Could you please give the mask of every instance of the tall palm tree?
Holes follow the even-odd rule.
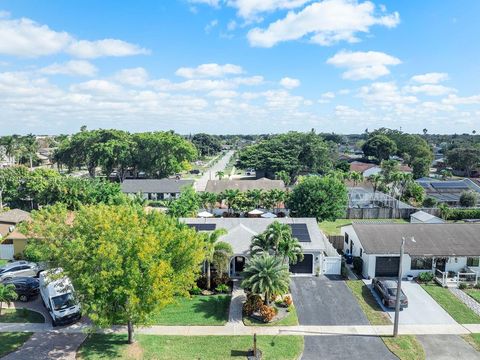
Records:
[[[265,234],[271,245],[271,248],[275,255],[278,255],[279,245],[282,242],[287,240],[289,241],[292,237],[292,233],[291,228],[288,224],[283,224],[277,221],[275,221],[269,225],[265,231]]]
[[[260,205],[261,200],[263,191],[259,189],[251,189],[253,190],[248,190],[246,194],[247,196],[252,202],[255,208],[258,208]]]
[[[4,302],[8,305],[13,301],[17,299],[18,295],[15,291],[15,286],[11,284],[6,285],[0,284],[0,316],[1,314],[2,306]]]
[[[223,171],[218,171],[217,170],[216,175],[219,179],[219,180],[223,180],[221,179],[225,176],[225,172]]]
[[[354,171],[350,173],[350,177],[353,182],[355,187],[361,182],[363,181],[363,175],[359,172]]]
[[[235,201],[240,192],[238,189],[226,189],[223,194],[227,206],[227,210],[229,214],[230,212],[230,210],[234,207],[235,203]]]
[[[207,282],[207,289],[210,290],[211,286],[211,264],[214,258],[215,254],[215,245],[221,236],[225,235],[228,232],[224,229],[219,228],[211,232],[207,232],[203,233],[206,245],[205,254],[205,259]]]
[[[263,253],[270,253],[272,248],[272,244],[271,243],[270,238],[267,237],[266,233],[260,233],[262,234],[255,235],[252,239],[250,247],[250,252],[251,256],[258,255],[256,254]]]
[[[231,257],[233,256],[233,249],[231,245],[226,242],[220,241],[214,244],[214,252],[212,260],[212,263],[215,267],[218,273],[223,274],[227,273]]]
[[[375,195],[377,191],[379,186],[383,181],[384,180],[382,175],[380,174],[373,174],[368,177],[369,182],[373,185],[374,196]]]
[[[295,264],[300,261],[302,261],[304,257],[302,248],[297,238],[292,237],[286,237],[281,240],[278,246],[278,254],[282,257],[284,265],[288,262],[290,264]]]
[[[248,261],[243,272],[244,279],[242,282],[242,286],[249,289],[256,294],[264,294],[264,302],[267,306],[270,304],[270,296],[273,294],[282,294],[288,291],[290,280],[288,266],[282,262],[280,258],[263,253],[263,254],[255,256]]]

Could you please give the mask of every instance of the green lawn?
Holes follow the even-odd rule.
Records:
[[[24,309],[2,309],[0,317],[0,323],[44,323],[45,321],[43,315],[37,312]]]
[[[475,300],[480,303],[480,290],[478,289],[466,289],[465,292]]]
[[[360,280],[351,280],[346,282],[365,314],[367,318],[372,325],[391,325],[392,323],[389,317],[382,309],[367,286]],[[422,346],[415,336],[407,335],[395,337],[383,336],[382,339],[391,352],[397,356],[400,360],[421,360],[425,359],[425,354]]]
[[[23,332],[5,332],[0,334],[0,357],[4,356],[9,353],[16,350],[19,347],[26,341],[27,341],[33,333]]]
[[[470,334],[466,335],[462,335],[462,338],[478,351],[480,352],[480,334]]]
[[[350,225],[353,222],[373,222],[377,223],[381,222],[390,223],[407,223],[407,221],[403,219],[371,219],[367,220],[355,219],[338,219],[334,221],[324,221],[319,224],[320,228],[324,234],[329,235],[340,235],[340,230],[342,226]]]
[[[0,266],[2,266],[6,264],[7,262],[7,260],[0,259]]]
[[[83,360],[105,360],[114,359],[125,360],[129,359],[162,360],[172,359],[187,360],[195,359],[218,360],[246,358],[247,352],[252,346],[253,340],[251,336],[169,336],[137,335],[135,344],[128,346],[126,342],[126,335],[104,335],[96,334],[89,336],[77,353],[77,358]],[[258,347],[263,351],[263,360],[294,360],[298,359],[303,350],[303,336],[258,336],[257,341]]]
[[[252,318],[248,317],[244,317],[243,319],[243,323],[247,326],[294,326],[299,325],[297,313],[295,308],[293,308],[293,310],[288,313],[287,316],[277,321],[274,321],[269,323],[265,323],[259,320]]]
[[[461,324],[476,324],[480,323],[480,317],[469,308],[447,289],[435,284],[422,284],[422,286],[439,305],[443,307],[450,315],[456,321]]]
[[[228,320],[228,316],[230,301],[230,295],[221,295],[203,296],[199,295],[188,298],[178,298],[174,304],[169,305],[158,313],[151,316],[149,324],[164,325],[224,325]]]

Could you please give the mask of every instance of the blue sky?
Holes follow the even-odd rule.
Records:
[[[480,1],[424,0],[420,1],[304,0],[241,0],[97,1],[91,0],[63,1],[0,0],[0,134],[23,133],[72,133],[85,124],[90,128],[119,128],[136,131],[173,129],[181,133],[269,133],[314,128],[318,131],[353,133],[384,126],[414,132],[427,128],[430,133],[462,133],[480,129],[480,49],[478,19]]]

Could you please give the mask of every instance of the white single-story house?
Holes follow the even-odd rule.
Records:
[[[264,218],[185,218],[180,220],[189,226],[194,228],[198,231],[211,231],[222,228],[226,230],[227,234],[221,237],[220,240],[228,243],[232,246],[234,253],[230,262],[229,275],[232,277],[239,277],[244,268],[245,263],[249,256],[249,250],[251,243],[252,237],[265,231],[268,226],[275,221],[291,226],[293,236],[298,239],[303,250],[304,257],[303,261],[290,265],[290,270],[293,275],[305,275],[326,274],[339,275],[341,271],[341,258],[325,236],[320,230],[315,218],[278,218],[274,219]]]
[[[445,223],[445,221],[439,217],[435,216],[423,211],[419,211],[410,215],[410,223],[419,223],[438,224]]]
[[[165,178],[163,179],[126,179],[121,185],[122,192],[132,196],[139,194],[145,199],[150,200],[162,200],[175,199],[179,197],[182,190],[187,187],[193,186],[194,180],[186,180]]]
[[[350,253],[355,257],[360,257],[363,261],[362,275],[366,278],[383,277],[398,277],[400,249],[402,237],[406,238],[402,268],[402,277],[410,275],[416,277],[422,272],[433,272],[442,285],[457,284],[464,281],[477,281],[480,270],[480,224],[454,224],[450,223],[438,224],[392,224],[354,223],[341,228],[341,233],[345,236],[344,252]]]

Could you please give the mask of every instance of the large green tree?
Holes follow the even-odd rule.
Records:
[[[334,176],[326,176],[322,177],[316,176],[308,176],[300,184],[295,187],[290,196],[288,202],[288,206],[292,216],[299,217],[315,217],[318,221],[331,220],[344,216],[348,201],[347,189],[343,182]]]
[[[375,135],[370,137],[363,145],[362,149],[365,155],[374,157],[379,163],[383,160],[387,160],[396,153],[397,149],[395,142],[386,136],[384,135]]]
[[[221,143],[218,137],[216,136],[203,133],[198,133],[193,136],[191,140],[196,147],[198,152],[201,156],[214,155],[221,151],[222,147]]]
[[[195,217],[199,209],[200,201],[199,195],[197,194],[192,186],[188,186],[183,188],[180,195],[178,199],[174,200],[170,205],[168,210],[168,214],[173,217]]]
[[[98,205],[82,207],[75,213],[68,212],[66,208],[61,206],[48,207],[33,213],[33,221],[26,224],[23,230],[27,235],[36,237],[35,244],[53,266],[62,267],[73,283],[84,313],[96,324],[103,327],[118,324],[127,324],[129,343],[133,340],[134,325],[147,323],[150,314],[157,312],[173,300],[175,295],[187,295],[189,289],[193,286],[203,260],[205,246],[203,237],[191,229],[182,225],[175,219],[156,212],[145,212],[141,207],[128,205],[118,206]]]
[[[466,176],[469,177],[471,176],[474,169],[480,166],[480,147],[460,147],[451,150],[447,152],[447,163],[455,170],[464,171]]]

